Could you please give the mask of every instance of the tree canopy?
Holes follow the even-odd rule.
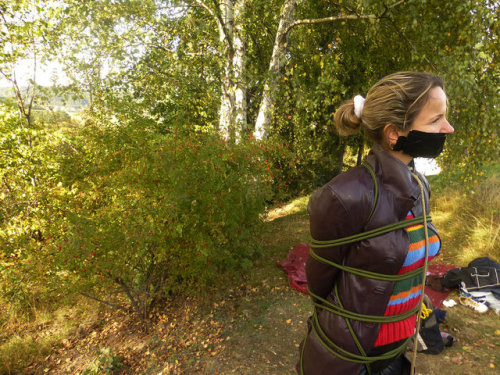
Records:
[[[477,170],[483,163],[498,156],[498,139],[496,135],[498,79],[498,3],[492,0],[443,2],[435,0],[294,1],[165,1],[103,0],[88,2],[62,1],[45,26],[48,30],[41,43],[46,45],[44,56],[61,59],[74,81],[73,88],[90,96],[92,105],[100,106],[109,113],[119,113],[153,122],[165,132],[179,127],[187,131],[206,129],[218,131],[234,142],[251,133],[258,138],[278,137],[279,141],[288,143],[305,159],[329,159],[324,169],[334,169],[338,161],[333,150],[348,145],[356,146],[362,140],[341,140],[331,131],[332,114],[342,101],[358,93],[363,94],[378,78],[398,70],[426,70],[444,77],[450,102],[450,117],[456,130],[441,161],[443,165]],[[30,8],[30,3],[18,2],[18,7]],[[37,1],[38,7],[43,8],[43,1]],[[29,31],[31,23],[22,27]]]

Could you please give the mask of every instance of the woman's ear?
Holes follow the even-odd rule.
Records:
[[[385,140],[391,149],[393,148],[393,147],[396,143],[399,137],[399,136],[404,135],[395,125],[389,123],[384,127],[383,132]]]

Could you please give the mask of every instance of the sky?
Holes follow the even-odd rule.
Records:
[[[426,176],[440,174],[441,170],[435,159],[419,158],[415,158],[414,161],[416,170]]]
[[[58,84],[67,84],[70,82],[62,70],[61,65],[55,62],[48,62],[44,64],[38,64],[36,72],[36,81],[38,85],[45,86],[49,86],[53,85],[55,79]],[[30,58],[29,60],[23,60],[18,63],[15,70],[16,74],[16,78],[20,87],[26,87],[29,81],[33,76],[33,62]],[[11,87],[11,83],[2,76],[0,76],[0,87]]]

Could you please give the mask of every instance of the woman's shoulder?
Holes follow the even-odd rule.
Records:
[[[346,204],[351,201],[356,202],[367,193],[374,191],[374,186],[375,184],[371,175],[365,166],[356,166],[336,176],[326,184],[316,191],[313,195],[320,195],[324,197],[328,197],[331,199],[339,199]]]
[[[311,195],[308,208],[310,214],[315,214],[321,216],[331,214],[332,211],[337,211],[341,210],[346,215],[345,219],[361,216],[367,211],[369,211],[374,200],[375,188],[375,184],[369,171],[364,166],[358,166],[350,169],[338,175]]]

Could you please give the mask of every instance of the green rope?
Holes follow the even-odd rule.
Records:
[[[407,220],[403,220],[399,222],[390,224],[377,228],[361,233],[346,237],[334,240],[321,241],[312,239],[311,248],[322,248],[342,245],[361,241],[362,240],[378,236],[399,229],[418,224],[421,224],[425,221],[430,222],[432,219],[429,214],[425,219],[421,216]]]
[[[359,355],[348,351],[339,346],[332,341],[331,340],[322,329],[319,323],[316,310],[314,311],[312,329],[321,344],[332,354],[346,361],[363,364],[368,364],[376,361],[390,359],[396,357],[404,351],[411,337],[404,341],[402,345],[379,356],[373,356]]]
[[[335,305],[323,298],[314,294],[308,289],[309,294],[315,299],[316,299],[322,303],[320,303],[313,301],[313,305],[322,309],[326,310],[342,317],[359,321],[373,323],[389,323],[394,322],[401,321],[410,317],[415,314],[418,310],[418,306],[412,309],[401,314],[385,316],[386,315],[368,315],[357,313],[347,310],[340,306]]]
[[[374,202],[371,209],[370,213],[366,221],[367,222],[369,221],[373,214],[375,210],[378,200],[378,184],[377,179],[375,175],[375,173],[373,169],[368,163],[365,159],[363,159],[362,164],[369,172],[371,176],[374,183]]]
[[[326,259],[316,254],[312,248],[310,251],[310,256],[318,261],[331,266],[335,267],[344,271],[355,275],[378,280],[384,281],[388,281],[392,282],[405,280],[413,277],[417,275],[422,273],[423,267],[420,267],[407,273],[394,275],[384,274],[374,272],[356,268],[338,264],[332,261]]]
[[[419,308],[417,315],[417,322],[414,335],[414,347],[411,364],[410,374],[413,375],[415,374],[415,366],[417,354],[417,344],[419,332],[421,327],[422,319],[422,311],[423,303],[425,295],[425,288],[428,265],[429,249],[429,240],[427,223],[428,222],[424,221],[425,247],[425,253],[424,270],[422,279],[420,300],[418,304]],[[422,213],[425,218],[426,216],[426,209],[423,184],[420,180],[416,174],[412,173],[412,175],[417,181],[419,185],[421,195],[422,209]]]
[[[300,354],[299,362],[301,374],[299,375],[304,375],[304,371],[303,362],[304,353],[307,342],[308,335],[307,334],[302,344],[302,348]]]
[[[357,347],[359,352],[365,357],[369,357],[361,344],[361,343],[353,328],[352,329],[351,319],[346,318],[345,320],[350,333]],[[336,283],[334,288],[336,296],[340,308],[344,309],[346,311],[342,303],[338,292],[338,287]],[[365,366],[367,369],[369,375],[372,373],[370,364],[366,364]]]
[[[314,310],[312,324],[312,330],[322,346],[334,355],[342,360],[366,365],[368,372],[371,373],[370,364],[377,361],[394,358],[404,352],[408,343],[412,339],[412,335],[404,341],[402,345],[379,356],[368,356],[361,344],[351,324],[351,320],[374,323],[387,323],[401,321],[408,318],[421,310],[428,259],[428,246],[427,223],[432,220],[430,216],[425,214],[425,203],[422,183],[418,177],[412,173],[420,187],[422,198],[423,216],[387,225],[361,233],[339,239],[326,241],[312,240],[310,256],[318,261],[352,274],[378,280],[395,282],[411,278],[419,274],[423,274],[422,294],[420,302],[416,307],[402,314],[387,316],[378,316],[361,314],[345,309],[340,298],[337,283],[333,287],[337,298],[338,306],[308,290],[313,300]],[[388,275],[338,264],[322,257],[315,253],[313,249],[337,246],[348,244],[371,238],[416,224],[424,224],[426,238],[425,261],[424,266],[417,269],[401,275]],[[344,318],[352,338],[361,355],[350,352],[335,344],[322,329],[318,319],[317,312],[318,308],[328,311]],[[378,199],[378,184],[373,168],[364,160],[363,165],[367,168],[374,182],[375,188],[375,199],[367,221],[369,220],[374,212]],[[300,366],[301,374],[304,375],[303,358],[307,336],[300,354]],[[418,333],[419,321],[417,325],[416,335]],[[412,374],[414,371],[414,363],[412,363]]]

